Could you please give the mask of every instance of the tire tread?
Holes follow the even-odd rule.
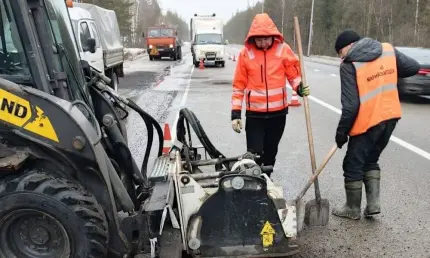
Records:
[[[103,209],[94,196],[78,184],[66,179],[57,177],[53,175],[40,171],[33,171],[8,180],[4,180],[0,181],[0,195],[21,191],[34,192],[47,195],[56,200],[66,205],[78,217],[82,220],[89,246],[88,257],[106,257],[107,252],[108,238],[109,234],[107,221]]]

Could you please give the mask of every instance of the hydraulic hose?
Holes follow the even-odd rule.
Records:
[[[153,127],[151,126],[154,126],[156,130],[158,135],[159,145],[157,156],[158,157],[162,155],[162,152],[164,140],[163,135],[163,131],[161,127],[157,121],[150,115],[140,108],[136,103],[129,99],[127,99],[127,103],[126,104],[140,115],[144,121],[147,128],[148,134],[148,139],[146,148],[143,162],[142,163],[142,169],[141,167],[142,174],[146,175],[147,173],[147,167],[149,159],[150,152],[152,148],[153,138]]]
[[[193,112],[186,108],[182,108],[179,113],[179,118],[176,129],[177,133],[177,138],[181,143],[186,144],[185,139],[185,121],[189,123],[199,140],[212,159],[219,158],[225,159],[226,157],[218,150],[215,147],[209,139],[199,121]],[[230,165],[225,165],[228,166]]]
[[[135,102],[128,98],[127,99],[121,96],[111,88],[105,84],[108,82],[108,78],[99,73],[95,73],[98,78],[105,82],[104,83],[98,82],[92,85],[98,88],[99,90],[108,92],[112,97],[123,103],[138,113],[144,121],[147,128],[148,134],[148,139],[144,156],[144,159],[142,163],[141,170],[142,175],[146,178],[147,172],[147,167],[150,153],[152,148],[153,138],[153,125],[158,133],[159,145],[157,156],[159,158],[162,154],[163,145],[164,141],[163,136],[163,131],[161,127],[157,121],[153,117],[138,106]]]

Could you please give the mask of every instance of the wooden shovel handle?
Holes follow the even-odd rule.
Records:
[[[303,96],[305,116],[307,129],[309,149],[311,164],[312,173],[315,174],[315,170],[317,169],[316,164],[315,152],[314,148],[313,135],[311,125],[309,104],[307,96]],[[300,68],[302,76],[302,82],[305,87],[307,84],[305,73],[303,55],[301,36],[300,31],[299,22],[297,16],[295,16],[294,19],[295,32],[299,58],[300,64]],[[315,193],[317,201],[319,202],[321,198],[318,180],[315,183]]]
[[[312,184],[318,177],[329,161],[335,153],[338,148],[336,144],[335,144],[327,155],[324,160],[320,166],[315,172],[315,173],[309,180],[303,189],[298,196],[297,195],[296,201],[300,200],[305,194]]]

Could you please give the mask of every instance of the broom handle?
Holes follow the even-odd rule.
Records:
[[[310,156],[311,162],[312,172],[314,175],[317,168],[316,163],[313,136],[311,127],[310,112],[308,100],[307,96],[303,97],[307,131],[308,139]],[[302,77],[302,81],[303,85],[307,85],[304,66],[303,55],[301,36],[300,31],[299,22],[297,16],[295,16],[294,19],[295,32],[299,58]],[[322,198],[321,197],[318,180],[315,180],[315,186],[314,184],[315,192],[315,197],[318,204]]]
[[[320,166],[315,172],[315,173],[309,180],[303,189],[298,196],[297,195],[296,201],[299,201],[305,194],[312,184],[318,177],[329,161],[335,153],[338,148],[336,144],[332,147],[332,148],[328,154],[325,159]]]

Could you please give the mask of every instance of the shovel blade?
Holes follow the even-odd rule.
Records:
[[[314,199],[306,203],[305,210],[305,214],[304,221],[307,226],[325,226],[328,224],[330,213],[329,214],[330,209],[330,205],[328,200],[326,199],[321,199],[319,203]]]

